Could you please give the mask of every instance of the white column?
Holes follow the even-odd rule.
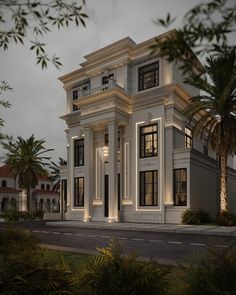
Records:
[[[93,189],[94,191],[93,171],[94,167],[93,166],[93,132],[92,128],[88,127],[87,126],[84,130],[85,135],[84,140],[84,165],[85,169],[84,188],[84,221],[88,221],[91,219],[92,213]]]
[[[117,163],[118,131],[118,127],[116,122],[111,122],[108,124],[108,128],[109,156],[109,214],[108,218],[110,222],[117,221],[118,221],[118,178],[117,167]]]

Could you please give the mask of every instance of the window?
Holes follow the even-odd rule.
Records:
[[[46,187],[47,190],[50,190],[50,184],[47,184]]]
[[[74,90],[72,93],[72,95],[73,101],[74,101],[78,99],[78,90]],[[74,103],[73,105],[73,111],[77,111],[78,109],[78,108]]]
[[[45,184],[43,182],[41,185],[41,189],[44,190],[45,188]]]
[[[84,205],[84,177],[76,177],[74,180],[74,206],[77,207],[83,207]]]
[[[144,171],[140,172],[140,206],[157,206],[158,202],[158,173],[155,169],[155,171]]]
[[[67,212],[67,180],[65,179],[64,178],[61,182],[61,189],[62,197],[63,201],[64,201],[62,206],[64,207],[64,212]]]
[[[2,187],[7,187],[7,181],[6,180],[2,180]]]
[[[191,129],[187,127],[185,127],[185,148],[192,148],[192,129]]]
[[[153,124],[153,125],[144,126],[140,127],[140,158],[149,157],[157,156],[158,152],[157,137],[157,124]]]
[[[203,150],[205,155],[208,155],[208,142],[207,138],[204,138],[203,146]]]
[[[156,62],[139,68],[139,85],[138,87],[139,91],[140,91],[160,85],[159,84],[159,61]]]
[[[175,169],[174,172],[174,205],[177,206],[186,206],[187,204],[187,169],[185,168],[181,168],[183,169]]]
[[[114,78],[114,74],[112,74],[102,77],[102,85],[104,85],[108,83],[111,78]]]
[[[79,166],[83,166],[84,164],[84,139],[79,139],[74,141],[74,165],[75,167]]]

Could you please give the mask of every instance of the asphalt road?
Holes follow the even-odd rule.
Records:
[[[172,264],[180,262],[185,262],[187,257],[206,252],[209,245],[219,248],[225,248],[234,243],[236,244],[236,237],[230,236],[213,236],[172,233],[144,232],[103,229],[90,229],[82,228],[62,227],[48,226],[43,223],[33,222],[35,223],[21,223],[22,226],[32,231],[38,238],[40,243],[48,245],[54,245],[64,247],[70,247],[82,252],[89,251],[96,251],[96,248],[107,246],[113,236],[122,243],[125,252],[131,252],[135,251],[143,258],[154,258],[163,263]],[[2,229],[5,225],[0,223],[0,229]]]

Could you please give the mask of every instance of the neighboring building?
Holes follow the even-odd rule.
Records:
[[[7,165],[0,166],[0,212],[3,212],[9,209],[13,209],[22,212],[26,211],[27,205],[27,200],[25,194],[23,190],[19,188],[17,180]],[[48,177],[39,177],[38,184],[35,188],[31,190],[31,205],[33,211],[43,211],[47,213],[59,212],[60,208],[59,197],[59,193],[55,192],[51,190],[51,185]]]
[[[81,68],[59,78],[63,82],[67,97],[66,114],[61,117],[66,122],[68,127],[66,131],[68,152],[67,165],[61,168],[61,187],[62,209],[65,219],[103,221],[116,221],[162,223],[180,223],[181,215],[187,208],[196,209],[202,208],[214,214],[218,211],[219,170],[215,154],[207,149],[206,142],[193,138],[192,128],[184,114],[184,109],[187,105],[191,96],[198,94],[198,90],[184,84],[181,72],[175,63],[169,63],[163,58],[150,56],[150,46],[155,42],[155,38],[138,44],[128,37],[85,56],[86,61],[81,64]],[[236,192],[236,175],[234,170],[229,168],[229,191],[230,199]],[[202,66],[194,55],[192,60],[195,71],[202,71]],[[236,201],[230,200],[230,207],[236,209]],[[163,38],[170,33],[157,37]],[[228,159],[231,167],[232,159]]]

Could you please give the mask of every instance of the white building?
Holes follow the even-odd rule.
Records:
[[[15,176],[6,164],[0,167],[0,214],[10,209],[18,211],[23,212],[27,210],[27,198],[25,194],[24,190],[20,189],[17,180]],[[38,181],[38,185],[33,189],[31,189],[31,207],[33,211],[43,211],[46,213],[52,213],[59,212],[60,208],[59,193],[55,192],[51,190],[51,186],[49,177],[39,177]]]
[[[192,137],[192,127],[185,116],[184,111],[190,97],[197,94],[198,90],[184,84],[181,73],[176,64],[167,62],[164,58],[150,56],[150,46],[155,42],[155,38],[138,44],[128,37],[85,56],[85,60],[79,69],[58,78],[63,82],[67,97],[66,114],[61,117],[66,123],[68,127],[66,131],[68,152],[67,165],[61,168],[62,191],[62,208],[65,219],[103,221],[116,221],[162,223],[181,223],[181,213],[188,208],[197,209],[202,208],[211,213],[215,214],[218,208],[219,172],[215,154],[207,150],[205,142]],[[229,168],[229,196],[236,192],[235,182],[236,176],[235,171]],[[198,72],[203,67],[195,57],[192,64]],[[236,208],[236,201],[230,201],[230,208]],[[231,165],[232,159],[228,159]],[[163,38],[166,34],[158,37]]]

